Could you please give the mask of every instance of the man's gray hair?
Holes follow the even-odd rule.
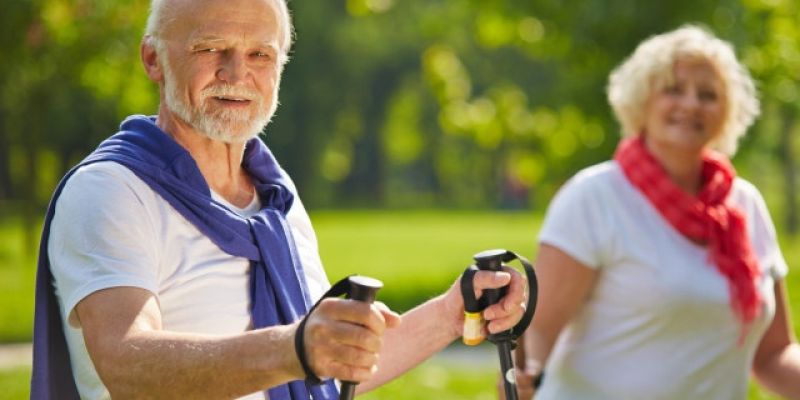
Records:
[[[169,19],[174,13],[168,11],[175,7],[175,0],[151,0],[150,8],[146,24],[145,33],[145,37],[149,37],[155,39],[155,44],[160,41],[160,35],[165,26],[170,22]],[[277,6],[282,22],[282,27],[283,43],[281,43],[281,50],[286,57],[291,47],[294,32],[290,13],[287,5],[286,0],[268,0],[274,1]]]

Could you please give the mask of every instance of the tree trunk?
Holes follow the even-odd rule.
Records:
[[[38,239],[38,222],[42,212],[36,190],[39,183],[39,155],[42,145],[41,140],[43,135],[45,115],[41,115],[38,106],[44,103],[45,95],[41,92],[45,89],[36,87],[31,97],[31,102],[26,108],[25,113],[21,114],[29,116],[24,123],[17,123],[16,127],[21,130],[22,144],[25,158],[24,165],[25,170],[24,179],[20,185],[22,204],[22,209],[25,243],[25,253],[35,258]]]
[[[793,142],[794,114],[792,109],[788,107],[784,107],[782,111],[782,116],[780,137],[782,166],[785,186],[785,222],[787,231],[792,235],[798,232],[798,228],[797,192],[796,181],[796,169],[793,148]]]
[[[8,131],[5,122],[5,117],[1,111],[0,114],[0,200],[11,200],[12,196],[11,166],[10,153],[10,143]]]

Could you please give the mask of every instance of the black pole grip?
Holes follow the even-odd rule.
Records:
[[[355,275],[348,278],[350,289],[345,298],[369,303],[373,303],[376,296],[377,292],[383,285],[381,281],[368,277]],[[343,381],[340,390],[339,400],[350,400],[354,398],[357,382]]]

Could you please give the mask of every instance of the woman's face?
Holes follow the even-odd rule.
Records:
[[[720,134],[726,114],[724,85],[715,68],[706,60],[678,59],[673,68],[674,82],[656,90],[645,105],[645,136],[648,143],[652,146],[699,153],[709,142]]]

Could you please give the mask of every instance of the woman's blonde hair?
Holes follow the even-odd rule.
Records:
[[[673,67],[678,59],[708,60],[718,73],[723,84],[726,115],[719,134],[713,140],[710,146],[731,157],[736,151],[738,139],[743,136],[760,112],[760,106],[754,83],[747,69],[738,61],[731,44],[717,38],[709,31],[693,25],[687,25],[675,30],[648,38],[637,47],[633,54],[611,73],[607,89],[607,97],[622,128],[624,137],[642,133],[645,117],[645,104],[653,93],[674,81]]]

